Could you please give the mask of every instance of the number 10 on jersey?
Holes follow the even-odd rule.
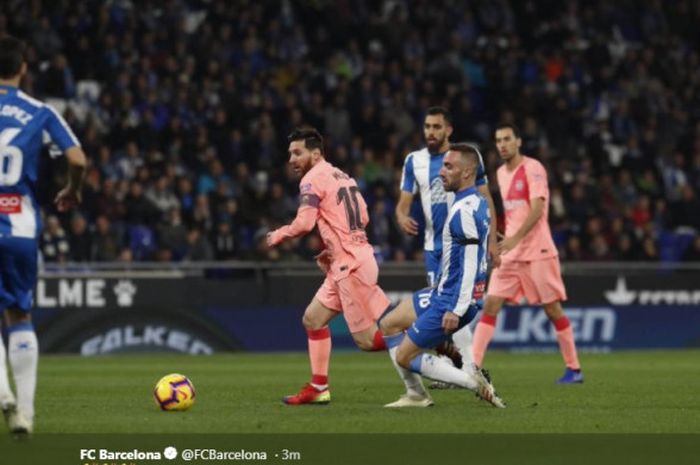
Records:
[[[360,205],[357,197],[359,189],[357,186],[352,186],[348,188],[344,187],[340,188],[337,193],[337,204],[343,203],[346,213],[349,229],[352,231],[362,229],[362,224],[360,210]]]

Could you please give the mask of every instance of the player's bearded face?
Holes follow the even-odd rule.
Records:
[[[292,141],[289,146],[289,164],[296,175],[300,177],[304,176],[313,166],[312,158],[312,152],[305,147],[304,141]]]
[[[434,153],[440,152],[441,148],[445,145],[451,133],[451,128],[447,123],[442,115],[428,115],[425,120],[424,125],[424,136],[429,152]]]

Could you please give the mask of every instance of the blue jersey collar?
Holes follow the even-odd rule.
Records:
[[[476,186],[472,186],[470,187],[462,190],[455,193],[455,202],[464,198],[472,194],[476,194],[478,190]]]
[[[19,89],[17,87],[10,85],[4,85],[0,84],[0,89],[2,89],[11,92],[15,92]]]

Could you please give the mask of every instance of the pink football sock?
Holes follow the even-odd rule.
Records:
[[[331,350],[331,340],[329,328],[327,326],[318,330],[307,330],[309,355],[312,375],[311,383],[318,388],[323,388],[328,385],[328,379],[329,365]]]
[[[496,317],[484,314],[479,322],[476,326],[473,337],[472,348],[474,362],[477,366],[481,367],[484,356],[488,346],[495,332]]]
[[[573,333],[569,319],[565,315],[557,320],[552,322],[557,330],[557,338],[562,356],[567,367],[574,370],[580,370],[580,366],[577,354]]]

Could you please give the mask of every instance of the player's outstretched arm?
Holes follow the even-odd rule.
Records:
[[[318,208],[308,203],[305,203],[302,196],[302,202],[295,218],[291,224],[281,227],[267,234],[267,244],[271,247],[276,245],[287,239],[302,236],[310,232],[316,224],[318,216]]]
[[[57,195],[54,202],[61,213],[69,210],[81,203],[82,199],[81,191],[86,170],[87,160],[86,156],[82,149],[78,146],[74,146],[67,149],[65,153],[68,163],[68,180],[67,184]]]
[[[405,191],[401,191],[399,200],[395,210],[396,218],[400,228],[405,233],[411,235],[418,235],[418,223],[413,218],[409,216],[410,207],[413,199],[413,194]]]

